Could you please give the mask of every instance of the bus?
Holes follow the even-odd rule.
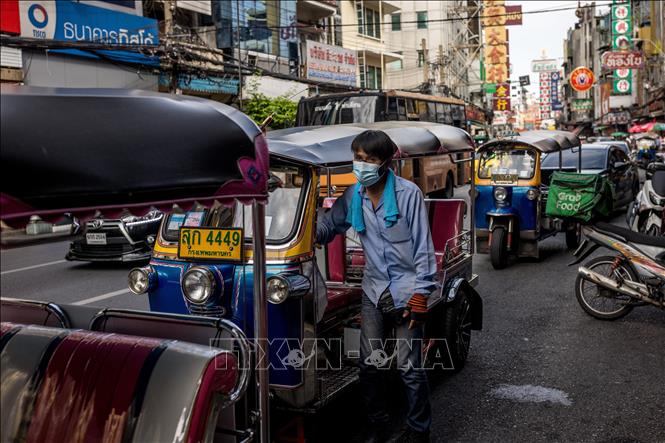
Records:
[[[351,123],[371,123],[383,121],[425,121],[445,124],[468,130],[465,109],[465,101],[455,98],[435,96],[396,90],[336,93],[303,98],[299,101],[296,119],[297,126],[320,126]],[[444,154],[429,156],[413,160],[409,159],[399,160],[404,176],[417,183],[429,198],[453,198],[454,188],[468,182],[470,178],[470,165],[466,163],[459,167],[454,161],[469,157],[468,153],[462,154]],[[332,184],[337,188],[342,189],[355,181],[351,173],[332,178]]]
[[[298,105],[296,120],[298,126],[307,126],[330,125],[348,123],[368,123],[399,120],[404,121],[425,121],[442,123],[467,130],[466,124],[465,101],[455,98],[434,96],[410,92],[394,90],[385,91],[350,92],[321,95],[301,99]]]

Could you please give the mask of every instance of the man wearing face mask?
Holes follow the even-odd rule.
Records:
[[[351,144],[354,157],[353,170],[358,183],[348,189],[320,219],[317,226],[317,243],[326,244],[352,227],[357,232],[363,247],[366,265],[364,269],[362,285],[360,376],[361,386],[372,426],[369,441],[387,441],[388,415],[385,408],[385,394],[384,377],[388,364],[383,365],[380,356],[390,352],[381,348],[381,341],[392,327],[395,331],[397,366],[407,390],[408,404],[407,429],[398,441],[428,441],[431,418],[427,377],[422,365],[422,351],[423,325],[426,318],[428,296],[435,289],[436,262],[423,195],[415,184],[395,175],[389,166],[397,148],[385,132],[368,130],[358,135]]]

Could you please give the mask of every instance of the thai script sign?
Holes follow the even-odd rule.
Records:
[[[357,59],[356,52],[348,49],[307,40],[306,48],[307,52],[307,78],[322,81],[350,86],[356,86]]]
[[[602,68],[613,70],[618,69],[641,69],[644,65],[644,55],[639,51],[632,51],[628,52],[606,52],[602,54],[601,58]]]
[[[69,1],[20,1],[19,8],[21,31],[22,37],[64,41],[81,41],[128,45],[157,45],[159,41],[157,20]]]
[[[557,60],[553,59],[542,59],[540,60],[533,60],[531,63],[532,72],[540,73],[541,72],[550,72],[557,71],[559,68]]]

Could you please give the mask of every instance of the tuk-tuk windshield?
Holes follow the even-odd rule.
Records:
[[[536,155],[535,151],[527,149],[519,149],[507,147],[504,149],[497,149],[482,151],[479,156],[478,177],[485,179],[490,179],[497,176],[511,176],[517,179],[530,179],[534,176]]]
[[[296,230],[295,224],[299,217],[299,211],[306,187],[305,173],[304,169],[295,167],[277,167],[270,168],[269,191],[269,196],[265,212],[265,229],[267,241],[274,244],[283,242],[289,239]],[[216,204],[208,208],[202,207],[193,209],[187,212],[175,211],[170,214],[163,226],[162,235],[165,240],[174,242],[178,240],[180,226],[231,227],[239,227],[244,229],[246,239],[252,237],[252,214],[251,207],[238,203],[231,207]]]

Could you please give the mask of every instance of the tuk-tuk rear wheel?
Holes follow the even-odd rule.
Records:
[[[501,226],[498,226],[493,229],[491,236],[490,253],[490,259],[494,269],[502,269],[506,267],[508,263],[508,251],[507,232],[505,227]]]
[[[471,336],[471,313],[471,304],[469,299],[464,291],[460,291],[456,299],[446,308],[444,316],[444,336],[448,344],[454,372],[460,371],[465,365],[469,352]]]

